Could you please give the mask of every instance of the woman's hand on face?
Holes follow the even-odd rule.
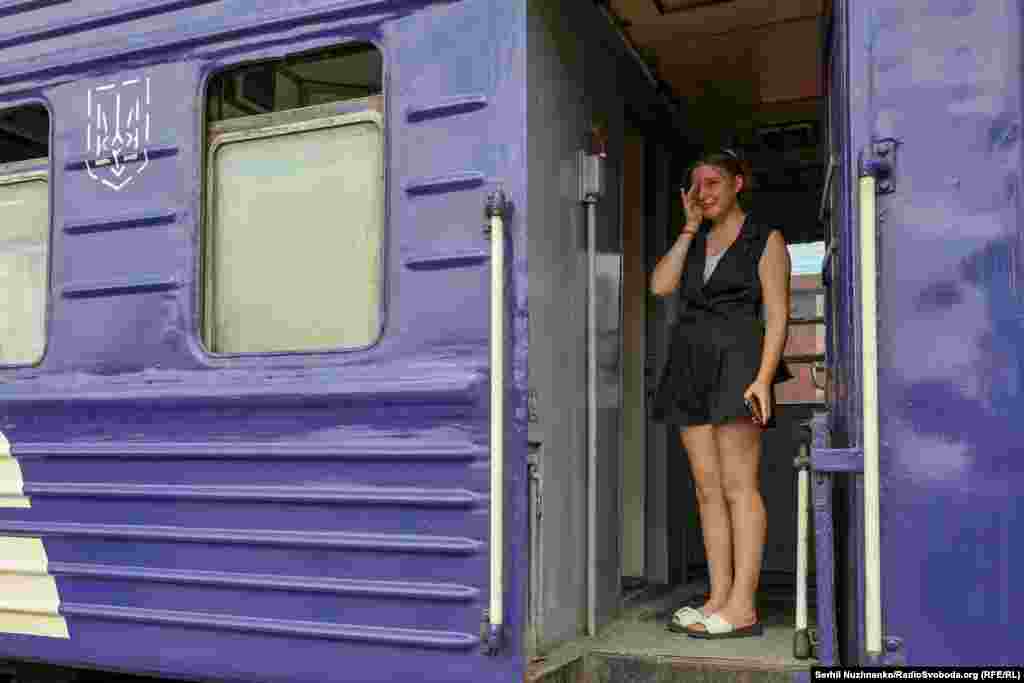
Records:
[[[748,406],[752,406],[752,420],[757,423],[763,426],[771,419],[771,404],[770,397],[771,389],[769,384],[762,382],[756,381],[750,385],[744,393],[744,399]]]
[[[685,215],[685,225],[692,229],[696,229],[700,224],[703,218],[702,210],[698,201],[696,193],[697,187],[695,183],[687,193],[680,189]]]

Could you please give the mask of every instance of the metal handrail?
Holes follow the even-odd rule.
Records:
[[[588,278],[587,317],[587,473],[588,480],[587,494],[587,634],[593,636],[597,631],[597,579],[596,575],[597,557],[597,514],[598,508],[596,479],[597,475],[597,370],[596,277],[596,196],[589,196],[586,201]]]
[[[866,649],[870,656],[880,656],[882,651],[881,637],[880,564],[880,512],[879,457],[877,331],[876,248],[876,178],[866,173],[860,177],[860,227],[862,343],[862,412],[863,418],[865,571],[865,627]]]
[[[502,644],[504,573],[504,448],[504,324],[505,320],[504,253],[505,246],[504,219],[507,207],[504,193],[500,190],[488,198],[486,213],[489,220],[489,233],[491,244],[491,300],[490,333],[491,388],[490,403],[491,414],[490,447],[490,588],[488,616],[488,629],[483,642],[485,651],[492,655],[497,653]]]

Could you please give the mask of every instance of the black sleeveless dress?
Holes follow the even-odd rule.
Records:
[[[703,279],[706,256],[707,229],[703,226],[694,239],[687,254],[679,287],[680,313],[672,333],[670,354],[653,401],[651,417],[657,421],[681,426],[722,423],[750,415],[742,395],[756,378],[761,365],[765,332],[762,310],[762,291],[757,268],[771,229],[748,216],[737,238],[721,257],[706,284]],[[785,361],[780,361],[772,385],[793,378]],[[775,399],[772,391],[772,415],[766,427],[775,426]]]

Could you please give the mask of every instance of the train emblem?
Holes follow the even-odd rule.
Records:
[[[85,163],[89,176],[103,185],[117,191],[126,186],[145,170],[149,163],[148,147],[150,132],[150,113],[151,91],[149,78],[130,78],[125,80],[106,84],[89,89],[87,95],[88,108],[90,119],[87,128],[86,142],[87,158]]]

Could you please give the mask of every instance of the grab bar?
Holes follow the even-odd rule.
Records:
[[[597,630],[597,541],[598,537],[597,520],[598,503],[597,494],[597,347],[596,258],[597,204],[605,190],[604,159],[598,154],[591,154],[579,149],[577,158],[579,175],[578,198],[585,206],[585,214],[587,241],[587,465],[587,514],[586,518],[587,552],[586,590],[587,600],[587,635],[595,635]]]
[[[597,365],[596,284],[596,197],[589,197],[586,203],[588,278],[587,311],[587,406],[587,554],[587,634],[593,636],[597,631],[597,579],[596,575],[597,561],[597,488],[596,484],[597,468]]]
[[[483,644],[485,652],[490,655],[496,655],[502,644],[504,578],[503,573],[504,548],[504,452],[503,448],[504,428],[504,309],[504,250],[505,246],[504,219],[508,209],[505,193],[500,190],[488,197],[486,209],[491,245],[491,294],[490,337],[491,383],[490,402],[491,414],[490,447],[490,592],[488,615],[488,628]]]
[[[876,251],[876,179],[865,170],[860,177],[859,186],[861,273],[862,355],[862,410],[864,427],[863,448],[865,563],[865,628],[866,648],[869,655],[878,656],[882,654],[880,583],[880,508],[878,398]]]
[[[797,456],[794,461],[797,472],[797,574],[795,628],[793,653],[797,659],[807,659],[813,653],[811,634],[808,624],[807,587],[808,565],[810,497],[809,486],[810,455],[805,426],[802,430]]]

